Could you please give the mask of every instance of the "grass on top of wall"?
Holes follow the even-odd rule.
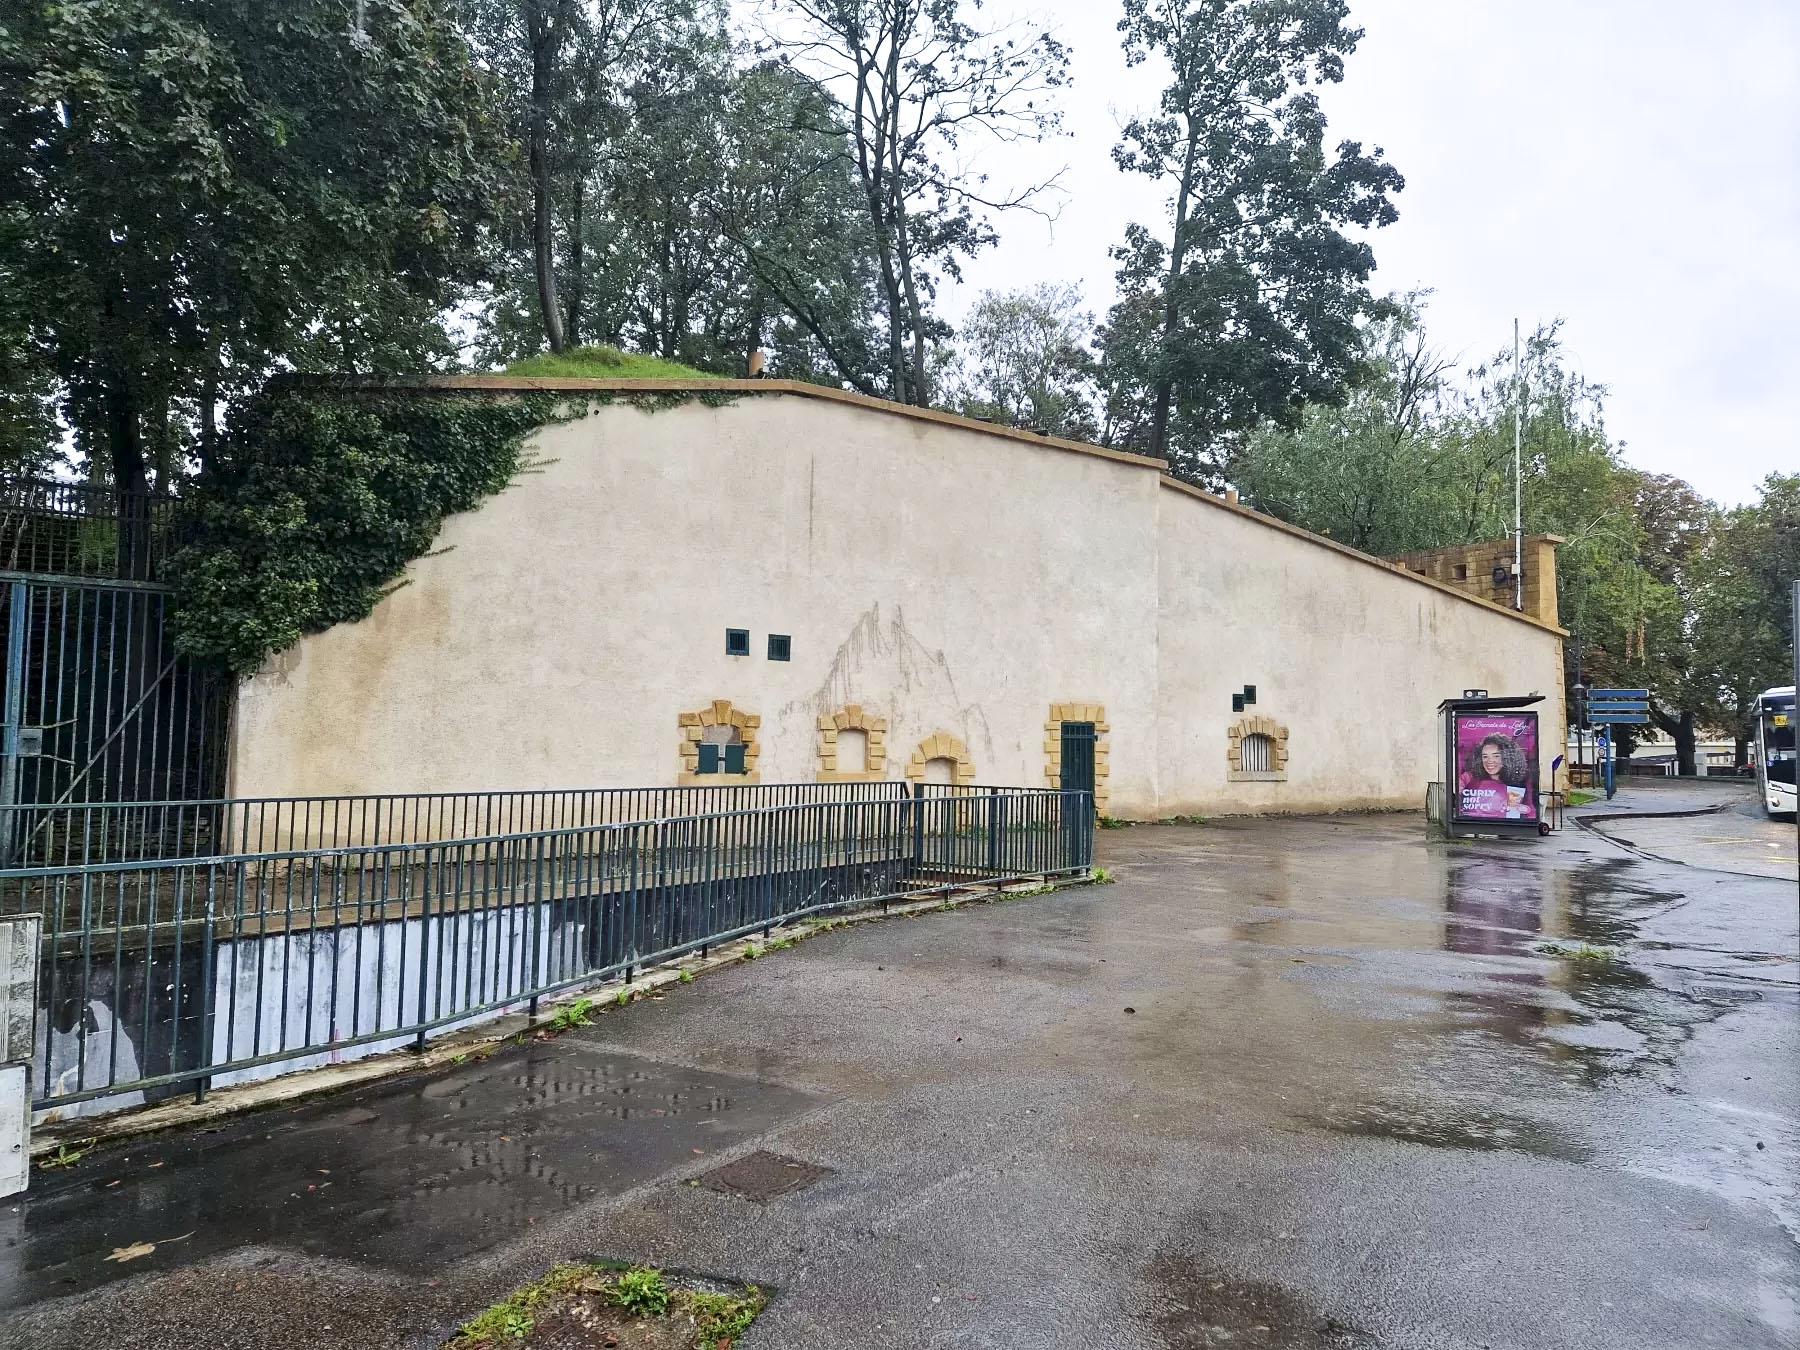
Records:
[[[702,371],[660,357],[624,352],[611,346],[592,345],[574,348],[560,354],[543,352],[509,364],[504,373],[512,375],[566,378],[642,379],[715,378]]]

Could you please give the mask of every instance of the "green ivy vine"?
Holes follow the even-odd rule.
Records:
[[[188,654],[216,659],[236,673],[248,674],[307,634],[366,617],[397,582],[408,563],[429,552],[446,516],[472,509],[531,467],[524,458],[529,435],[547,425],[584,416],[591,407],[624,402],[649,414],[696,400],[715,407],[732,400],[723,392],[598,391],[573,399],[568,392],[510,392],[502,395],[453,390],[321,388],[276,385],[249,400],[235,412],[223,441],[182,505],[178,542],[166,569],[176,592],[173,628],[177,646]]]
[[[534,430],[567,417],[566,395],[534,393],[497,397],[448,392],[303,391],[275,387],[238,408],[220,447],[186,500],[168,572],[175,589],[174,636],[180,650],[217,659],[237,673],[249,673],[308,633],[366,617],[411,561],[429,551],[446,515],[471,509],[507,485],[522,467],[523,444]]]

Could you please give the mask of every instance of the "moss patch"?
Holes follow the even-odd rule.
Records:
[[[647,379],[700,379],[717,377],[679,363],[658,357],[624,352],[610,346],[582,346],[560,354],[542,353],[515,362],[507,367],[505,373],[515,375],[568,378]]]
[[[666,1275],[653,1267],[622,1268],[604,1263],[572,1262],[559,1264],[538,1280],[524,1286],[465,1322],[445,1345],[445,1350],[573,1350],[609,1346],[628,1350],[728,1350],[767,1304],[767,1297],[754,1286],[723,1286]]]

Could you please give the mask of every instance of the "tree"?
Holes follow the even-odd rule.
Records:
[[[844,385],[874,396],[886,385],[878,261],[850,148],[846,112],[824,90],[777,63],[762,63],[738,74],[726,104],[727,170],[708,214],[713,228],[741,252],[750,292],[749,345],[761,347],[766,337],[773,348],[772,374]]]
[[[1292,432],[1268,426],[1251,434],[1229,461],[1228,475],[1249,503],[1285,519],[1305,522],[1308,527],[1366,552],[1385,556],[1438,545],[1457,533],[1446,518],[1444,486],[1449,457],[1438,435],[1449,392],[1450,363],[1427,339],[1422,320],[1423,296],[1412,294],[1366,325],[1362,342],[1366,377],[1341,406],[1312,405]]]
[[[597,160],[630,123],[630,106],[623,92],[668,53],[696,45],[724,22],[718,8],[704,0],[469,0],[470,29],[482,58],[497,78],[515,137],[524,146],[530,205],[528,221],[515,224],[510,242],[528,263],[541,342],[556,353],[581,340],[587,275],[585,216]]]
[[[976,303],[959,331],[944,402],[963,414],[1068,437],[1087,438],[1094,436],[1093,391],[1094,359],[1087,347],[1093,319],[1080,309],[1080,294],[1076,287],[1046,283],[1017,293],[986,292]]]
[[[13,405],[49,390],[78,444],[103,457],[104,473],[119,493],[127,557],[145,545],[140,503],[149,490],[170,491],[190,455],[206,456],[221,402],[254,386],[274,367],[412,369],[448,355],[441,315],[485,269],[489,236],[506,184],[508,149],[493,116],[492,94],[458,31],[427,0],[367,0],[353,12],[338,0],[293,0],[277,6],[214,0],[53,0],[14,9],[0,35],[0,140],[8,184],[0,214],[0,292],[26,297],[7,325],[29,360],[4,366]]]
[[[980,136],[1002,143],[1041,139],[1057,128],[1059,116],[1047,100],[1067,79],[1068,53],[1047,31],[1016,25],[981,28],[965,20],[962,0],[781,0],[784,19],[769,35],[783,59],[847,111],[847,129],[870,239],[876,255],[887,328],[887,376],[891,398],[924,406],[932,400],[927,366],[927,342],[948,333],[927,309],[939,276],[959,276],[959,261],[994,239],[982,213],[1031,206],[1048,184],[997,192],[960,160],[969,141]]]
[[[1106,353],[1115,384],[1108,402],[1128,402],[1135,415],[1119,420],[1121,442],[1170,461],[1175,472],[1196,480],[1217,477],[1230,442],[1267,420],[1292,429],[1308,404],[1338,404],[1358,375],[1358,320],[1381,309],[1365,285],[1375,263],[1369,246],[1344,235],[1341,226],[1379,227],[1398,218],[1389,197],[1405,185],[1399,173],[1353,140],[1325,150],[1326,121],[1312,84],[1338,81],[1361,32],[1347,26],[1344,0],[1127,0],[1120,28],[1129,65],[1160,57],[1173,71],[1156,115],[1131,119],[1114,154],[1121,167],[1171,184],[1173,213],[1165,236],[1134,222],[1116,253],[1122,305],[1138,322],[1112,325],[1111,337],[1148,345]],[[1161,313],[1153,330],[1140,321],[1152,304]]]

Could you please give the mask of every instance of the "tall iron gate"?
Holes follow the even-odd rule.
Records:
[[[176,652],[169,631],[170,592],[156,583],[0,572],[0,630],[6,642],[5,682],[0,697],[0,865],[15,866],[48,859],[53,840],[17,807],[48,808],[82,803],[215,798],[223,793],[232,684],[223,670]],[[137,850],[132,841],[116,840],[107,849],[115,856],[132,856]]]

